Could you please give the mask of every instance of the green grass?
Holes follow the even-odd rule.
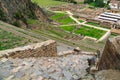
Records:
[[[79,4],[84,4],[84,2],[79,2]]]
[[[106,32],[106,31],[101,30],[93,28],[86,26],[82,26],[79,28],[77,30],[75,26],[60,26],[60,28],[64,29],[66,31],[70,32],[74,31],[75,34],[83,34],[81,35],[92,37],[98,39],[102,37]]]
[[[75,28],[75,26],[60,26],[60,28],[64,29],[66,31],[72,32]]]
[[[40,24],[40,21],[39,20],[29,19],[27,21],[28,24]]]
[[[89,22],[85,23],[91,25],[96,26],[100,26],[99,23],[91,22]]]
[[[55,15],[51,16],[51,19],[63,25],[71,24],[75,23],[74,20],[71,19],[67,14],[61,13],[56,13]]]
[[[58,36],[63,37],[65,35],[61,35],[63,34],[57,32],[54,30],[47,30],[53,34],[57,35]]]
[[[65,16],[67,15],[63,13],[54,13],[56,14],[51,17],[53,20],[56,20]]]
[[[67,24],[71,24],[76,23],[69,17],[59,20],[60,23],[66,25]]]
[[[95,2],[91,3],[90,2],[90,6],[96,7],[96,6]]]
[[[37,3],[39,6],[44,7],[49,7],[60,6],[64,4],[69,4],[66,2],[64,2],[52,0],[32,0],[32,2]]]
[[[25,45],[29,43],[31,41],[23,37],[17,36],[11,33],[4,31],[0,29],[0,50],[2,50],[14,48],[16,47]]]
[[[101,27],[109,29],[108,27],[99,25],[99,23],[91,22],[87,22],[86,24],[92,25],[97,27]]]
[[[80,23],[81,21],[81,23],[85,21],[81,20],[79,20]]]
[[[80,29],[76,29],[74,32],[77,34],[81,34],[86,36],[93,37],[98,39],[102,37],[106,32],[106,31],[101,30],[93,28],[86,26],[82,26]]]

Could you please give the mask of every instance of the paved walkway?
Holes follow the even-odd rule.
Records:
[[[15,58],[17,59],[7,58],[9,59],[4,58],[0,60],[0,80],[76,80],[80,78],[81,77],[85,76],[87,74],[86,69],[89,67],[88,64],[87,60],[88,58],[92,58],[92,56],[84,55],[70,55],[65,57],[48,58],[50,57],[42,58],[29,58],[21,59]]]

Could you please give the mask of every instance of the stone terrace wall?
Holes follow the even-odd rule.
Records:
[[[57,56],[57,53],[56,42],[52,40],[50,40],[40,43],[38,43],[26,46],[12,49],[1,51],[0,52],[0,57],[7,57],[18,58],[16,57],[20,58],[35,57],[53,57]]]
[[[110,69],[115,69],[120,70],[120,36],[118,37],[117,37],[113,39],[109,39],[106,43],[106,45],[104,51],[103,51],[99,66],[99,70]]]
[[[93,19],[89,18],[87,18],[86,21],[91,22],[100,23],[100,21],[98,20]]]
[[[107,28],[111,28],[113,24],[113,23],[108,22],[104,21],[97,20],[93,19],[87,19],[85,20],[89,22],[93,22],[97,23],[102,26],[106,26]]]

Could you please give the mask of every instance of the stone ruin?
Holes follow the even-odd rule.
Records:
[[[80,77],[80,80],[90,80],[90,77],[92,78],[91,80],[94,80],[93,76],[89,74],[91,74],[92,73],[96,79],[97,80],[102,80],[96,78],[105,77],[101,74],[104,73],[100,71],[100,72],[94,74],[91,70],[92,70],[94,66],[96,67],[98,67],[99,70],[105,70],[107,69],[120,70],[120,37],[117,37],[113,39],[109,39],[106,43],[105,49],[104,50],[101,57],[100,53],[98,56],[97,54],[97,58],[99,58],[98,62],[93,62],[95,61],[95,57],[92,56],[96,54],[94,54],[89,52],[80,51],[82,50],[77,47],[72,51],[67,51],[59,53],[61,56],[58,57],[57,49],[56,46],[57,46],[55,41],[54,40],[50,40],[40,43],[38,43],[22,47],[1,51],[0,52],[0,59],[1,57],[0,63],[1,67],[0,65],[0,79],[3,78],[8,77],[7,79],[12,80],[20,79],[21,80],[26,80],[30,79],[32,75],[31,73],[29,74],[29,71],[33,71],[32,73],[34,73],[35,77],[32,77],[33,79],[38,80],[49,80],[48,77],[52,76],[51,80],[58,80],[58,78],[61,78],[60,75],[65,75],[61,77],[66,79],[64,80],[79,80]],[[46,78],[46,76],[47,70],[49,74]],[[51,69],[54,72],[52,73],[51,74]],[[75,76],[72,74],[75,74],[79,76]],[[38,73],[42,73],[43,77],[42,75]],[[38,75],[42,77],[40,77],[36,76]],[[30,76],[27,77],[27,75],[30,75]],[[26,68],[28,69],[26,72]],[[12,72],[12,74],[8,74]],[[16,74],[20,74],[19,76]],[[116,70],[115,73],[117,74]],[[104,74],[107,75],[107,73]],[[116,80],[120,78],[115,79]],[[97,66],[95,66],[96,65],[97,63]],[[79,56],[78,54],[79,52]],[[55,73],[54,71],[55,69]],[[107,70],[106,72],[108,72]],[[56,73],[56,77],[55,75]],[[119,77],[118,75],[117,77]],[[99,51],[98,52],[99,54]],[[14,65],[16,66],[13,66]],[[97,69],[96,70],[97,72]],[[70,70],[72,71],[69,71]],[[24,72],[21,72],[22,71]],[[87,71],[89,72],[86,72]],[[2,74],[2,77],[1,76]]]
[[[21,47],[16,48],[2,51],[0,51],[0,80],[58,80],[62,79],[67,80],[76,80],[80,78],[81,77],[85,76],[87,73],[86,69],[89,68],[88,60],[86,59],[90,59],[93,57],[90,55],[84,55],[89,53],[82,52],[81,51],[78,47],[71,51],[64,51],[58,54],[57,51],[56,42],[53,40],[49,40],[41,43],[32,44],[27,46]],[[79,52],[81,55],[78,55]],[[65,76],[60,76],[63,75]],[[82,54],[80,53],[84,53]]]
[[[112,39],[110,39],[107,41],[104,49],[101,57],[100,60],[99,67],[98,65],[99,70],[103,70],[110,69],[120,70],[120,36],[117,37]]]
[[[2,51],[0,51],[0,55],[1,59],[3,57],[7,57],[18,58],[16,57],[21,58],[36,57],[53,57],[57,56],[57,53],[56,42],[52,40],[50,40],[40,43],[32,44],[27,46],[21,47],[16,48]]]

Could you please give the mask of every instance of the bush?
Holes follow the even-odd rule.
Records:
[[[6,21],[6,19],[3,11],[2,10],[1,8],[0,10],[0,20],[5,21]]]
[[[21,26],[19,22],[17,21],[16,21],[12,23],[14,24],[12,25],[19,27]]]
[[[22,20],[26,25],[27,23],[27,19],[23,16],[22,12],[18,11],[19,12],[15,13],[15,18],[18,20]],[[14,22],[15,25],[18,25],[18,22]]]
[[[84,3],[88,3],[89,4],[93,2],[93,0],[84,0]]]
[[[17,13],[16,12],[14,17],[17,19],[21,19],[23,16],[21,12],[19,10]]]
[[[30,17],[28,18],[35,19],[36,19],[36,17],[35,13],[31,10],[31,11],[28,16]]]
[[[95,6],[98,7],[104,7],[105,5],[104,1],[102,0],[95,0]]]
[[[86,3],[92,5],[90,6],[99,7],[104,7],[106,5],[103,0],[84,0],[85,5]],[[109,3],[108,1],[107,6]]]

